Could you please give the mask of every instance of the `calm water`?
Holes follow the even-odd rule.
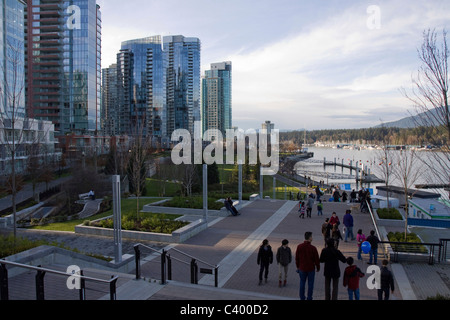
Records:
[[[331,184],[350,184],[351,188],[358,188],[361,186],[356,184],[356,174],[354,170],[351,173],[349,169],[340,167],[328,166],[324,167],[323,162],[324,158],[328,161],[334,161],[336,158],[336,163],[341,164],[350,164],[351,160],[354,167],[357,161],[360,168],[363,166],[365,171],[375,175],[381,179],[383,176],[380,170],[380,160],[383,156],[381,150],[371,149],[365,149],[359,150],[353,149],[340,149],[328,147],[309,147],[307,151],[315,153],[313,158],[299,163],[297,172],[301,175],[310,176],[313,180],[318,181],[322,180],[326,183]],[[437,181],[432,181],[432,178],[423,175],[415,184],[424,183],[440,183]],[[364,184],[363,187],[375,188],[378,185],[385,185],[383,184]],[[433,192],[444,193],[444,190],[436,189],[431,189],[427,191]],[[417,166],[414,170],[424,170],[419,160]],[[418,152],[417,154],[421,157],[427,156],[427,152]],[[392,181],[392,185],[400,186],[400,182],[396,181]]]

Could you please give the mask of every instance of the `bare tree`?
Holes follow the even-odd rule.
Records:
[[[142,132],[136,135],[132,143],[129,151],[128,170],[128,176],[130,180],[131,184],[132,190],[136,197],[136,216],[139,221],[139,198],[142,194],[145,188],[145,185],[147,173],[147,167],[146,163],[148,159],[149,143],[150,139],[144,136]]]
[[[421,161],[417,153],[414,149],[410,149],[406,150],[402,150],[395,154],[395,159],[393,162],[394,167],[392,171],[393,175],[397,178],[401,185],[404,191],[405,203],[405,242],[406,240],[407,230],[409,211],[409,194],[412,189],[411,188],[418,180],[421,176],[423,172],[420,167]]]
[[[422,64],[418,70],[416,77],[412,77],[412,89],[409,93],[402,89],[403,93],[414,105],[416,115],[414,118],[417,126],[422,126],[426,129],[430,139],[429,143],[440,148],[428,153],[429,157],[424,158],[423,162],[427,167],[427,171],[431,173],[431,179],[439,184],[446,185],[450,185],[450,113],[448,101],[449,85],[450,80],[448,71],[449,50],[447,44],[447,32],[443,29],[441,42],[438,42],[437,33],[433,30],[428,30],[423,32],[423,44],[418,52],[418,56]]]
[[[395,156],[395,151],[388,147],[389,143],[389,138],[387,134],[385,134],[383,144],[380,150],[377,151],[377,161],[379,161],[379,165],[375,166],[375,170],[381,177],[384,180],[386,188],[387,206],[390,207],[389,193],[389,184],[395,180],[395,176],[393,172],[393,167],[392,162]],[[381,128],[385,129],[384,124]]]
[[[0,71],[2,75],[0,86],[0,118],[2,121],[0,128],[3,134],[0,134],[1,144],[5,145],[11,159],[11,191],[12,199],[13,221],[14,238],[16,238],[16,198],[17,194],[16,173],[16,158],[18,153],[23,147],[22,145],[25,121],[25,106],[24,95],[25,81],[23,43],[12,43],[7,41],[6,46],[4,62],[0,64]]]

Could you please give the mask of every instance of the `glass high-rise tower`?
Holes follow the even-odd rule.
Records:
[[[202,80],[202,125],[203,133],[208,130],[209,135],[204,136],[205,140],[210,141],[215,130],[219,130],[225,138],[226,129],[232,129],[232,65],[230,61],[226,62],[212,63],[210,70],[205,70],[205,75]]]
[[[25,117],[25,84],[24,69],[25,65],[24,58],[24,9],[25,3],[20,0],[0,0],[0,77],[2,78],[0,82],[0,97],[2,100],[0,103],[0,119],[4,117],[9,119]]]
[[[167,60],[166,73],[166,79],[167,105],[166,109],[167,137],[171,137],[173,131],[177,129],[187,129],[193,136],[194,130],[194,121],[201,121],[200,106],[200,58],[201,44],[198,38],[179,36],[167,36],[163,38],[163,46],[165,55]]]
[[[200,40],[196,38],[189,38],[180,35],[167,37],[155,36],[122,42],[120,51],[117,55],[117,63],[114,70],[104,70],[104,74],[117,74],[117,94],[118,107],[117,112],[104,112],[112,117],[116,117],[114,131],[123,134],[131,135],[140,133],[152,137],[154,142],[169,143],[172,132],[176,129],[186,129],[193,133],[194,129],[194,121],[200,121]],[[103,93],[104,99],[109,97],[114,88],[104,88]],[[115,108],[113,103],[104,101],[104,108],[110,109]]]
[[[135,134],[140,133],[154,137],[159,138],[165,133],[165,124],[163,120],[163,113],[166,99],[165,90],[165,74],[164,69],[165,63],[160,36],[154,36],[145,38],[126,41],[122,43],[121,49],[117,59],[117,66],[119,74],[122,98],[121,100],[120,123],[121,127],[119,131],[122,134]]]
[[[55,130],[61,135],[72,133],[83,135],[95,135],[100,128],[101,60],[101,16],[100,9],[95,0],[28,0],[26,15],[26,74],[27,84],[26,99],[27,110],[30,116],[38,119],[49,120],[55,124]]]

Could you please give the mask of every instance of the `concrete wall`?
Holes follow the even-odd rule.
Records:
[[[135,260],[133,255],[124,255],[122,262],[117,264],[85,255],[72,251],[56,247],[43,245],[8,257],[3,260],[5,260],[33,266],[44,265],[60,265],[65,266],[78,265],[81,269],[88,268],[94,268],[109,271],[113,274],[115,272],[128,273],[135,269]],[[7,266],[8,270],[8,276],[11,277],[29,271],[29,269]]]
[[[199,219],[181,228],[176,230],[170,234],[157,233],[136,231],[126,230],[122,230],[122,238],[127,239],[139,241],[143,240],[170,243],[181,243],[193,236],[206,229],[208,224],[203,220]],[[89,235],[105,236],[109,237],[113,237],[113,229],[97,227],[79,225],[75,227],[75,233]]]

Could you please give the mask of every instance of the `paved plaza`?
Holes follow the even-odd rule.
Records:
[[[324,246],[321,230],[322,223],[334,210],[342,222],[345,211],[351,207],[343,203],[324,203],[324,213],[319,217],[314,207],[311,218],[300,219],[297,210],[298,202],[266,199],[247,202],[240,211],[241,215],[215,218],[210,216],[208,228],[181,244],[143,243],[154,248],[167,250],[172,258],[172,280],[163,285],[159,284],[160,274],[160,257],[142,249],[142,276],[145,280],[136,281],[133,274],[119,274],[117,300],[277,300],[297,300],[299,296],[299,280],[294,261],[289,266],[288,279],[286,287],[278,287],[278,268],[276,263],[270,265],[268,282],[259,285],[258,277],[257,252],[262,240],[267,239],[275,254],[283,239],[287,239],[294,256],[297,245],[304,241],[304,233],[310,230],[313,234],[313,243],[320,253]],[[429,265],[425,262],[389,264],[394,273],[396,289],[390,298],[394,300],[409,300],[424,299],[437,294],[450,295],[450,272],[448,264]],[[36,239],[43,237],[51,241],[59,242],[83,252],[95,253],[112,256],[114,251],[112,238],[84,236],[68,232],[23,231],[19,229],[19,235]],[[11,292],[10,299],[31,299],[34,291],[34,273],[30,272],[25,276],[10,278]],[[199,273],[199,285],[190,284],[190,275],[189,258],[179,253],[180,251],[196,258],[200,268],[210,267],[200,262],[219,266],[218,288],[214,288],[214,279],[212,275]],[[73,292],[65,294],[64,279],[57,281],[46,275],[50,279],[46,285],[46,299],[77,299]],[[363,262],[356,260],[357,248],[356,241],[345,242],[341,239],[339,248],[346,257],[351,256],[355,259],[357,265],[364,273],[367,269],[368,255],[363,255]],[[354,233],[361,228],[366,235],[374,228],[369,215],[353,212],[354,222]],[[315,276],[314,299],[322,301],[325,297],[324,288],[323,263],[321,269]],[[377,300],[376,290],[367,289],[367,274],[360,282],[360,290],[361,300]],[[107,289],[92,288],[86,292],[89,299],[109,299]],[[134,254],[133,245],[137,242],[123,240],[123,254]],[[342,285],[342,276],[340,277],[338,300],[348,300],[347,290]],[[93,275],[102,273],[97,270],[86,270]],[[347,265],[340,263],[341,275]],[[109,276],[112,272],[103,272],[104,276]],[[381,254],[377,265],[381,265]],[[181,263],[177,259],[186,261]]]

